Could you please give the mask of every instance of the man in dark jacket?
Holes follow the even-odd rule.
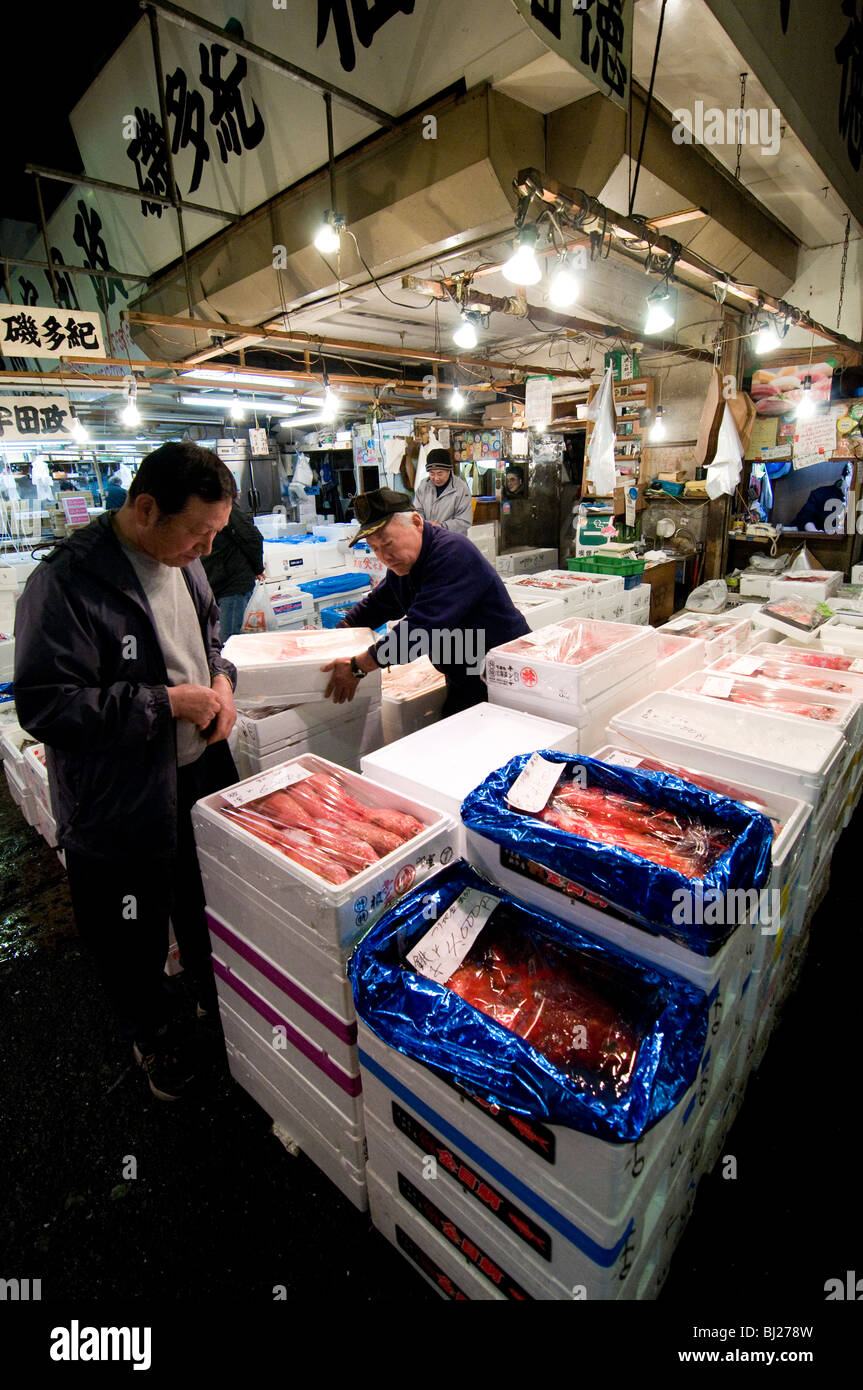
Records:
[[[330,663],[322,669],[333,671],[326,695],[338,703],[353,699],[359,680],[378,666],[401,664],[424,654],[445,675],[448,690],[441,716],[448,717],[487,699],[487,688],[479,676],[486,651],[530,632],[528,623],[515,607],[499,575],[469,539],[424,521],[405,495],[383,487],[353,499],[355,515],[361,524],[350,545],[366,537],[374,555],[386,565],[388,575],[348,612],[341,626],[374,627],[401,617],[395,628],[360,657]]]
[[[211,553],[201,559],[219,608],[221,617],[221,638],[223,645],[229,637],[241,631],[245,611],[254,589],[255,580],[262,577],[264,568],[263,537],[247,514],[234,503],[227,526],[214,539]]]
[[[217,608],[199,560],[229,517],[236,490],[229,471],[213,453],[191,444],[167,443],[143,460],[121,511],[101,515],[57,547],[32,573],[16,610],[15,704],[22,727],[45,743],[50,791],[79,934],[93,947],[104,984],[155,1096],[177,1099],[190,1080],[188,1059],[181,1056],[166,1019],[163,973],[171,917],[185,970],[200,1003],[208,1010],[216,1005],[203,896],[190,818],[194,801],[237,778],[225,741],[234,723],[235,668],[221,657]]]

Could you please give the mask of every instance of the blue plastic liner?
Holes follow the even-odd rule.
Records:
[[[490,1104],[612,1141],[633,1142],[671,1110],[694,1082],[706,1039],[709,1007],[705,993],[680,977],[659,970],[540,911],[524,906],[459,860],[423,882],[380,919],[358,943],[347,969],[358,1014],[384,1042]],[[531,1044],[462,999],[457,993],[414,972],[405,956],[466,887],[492,894],[501,901],[482,929],[487,932],[505,906],[510,924],[527,937],[584,953],[586,971],[594,965],[610,968],[630,997],[637,999],[641,1040],[634,1069],[622,1093],[565,1074]]]
[[[322,608],[320,614],[322,629],[335,629],[355,604],[355,599],[347,602],[333,606]],[[383,636],[387,632],[386,623],[375,629],[376,635]]]
[[[300,583],[297,587],[317,598],[344,593],[348,593],[371,586],[371,581],[368,575],[358,572],[342,575],[334,575]]]
[[[0,704],[14,700],[13,686],[12,682],[0,682]]]
[[[583,768],[587,787],[630,796],[656,807],[723,826],[733,832],[736,840],[701,879],[690,879],[674,869],[661,866],[625,849],[584,838],[509,807],[505,797],[532,754],[521,754],[491,774],[462,802],[461,815],[465,826],[528,862],[569,880],[604,900],[616,912],[704,956],[714,955],[736,928],[737,922],[680,924],[684,894],[703,895],[704,913],[699,915],[696,904],[692,916],[712,916],[705,906],[731,890],[760,889],[767,881],[771,868],[772,825],[766,817],[740,803],[697,787],[668,773],[640,771],[548,749],[541,757],[561,765],[561,774],[571,777],[574,769]]]

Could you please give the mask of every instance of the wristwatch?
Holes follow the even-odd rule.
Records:
[[[361,669],[358,664],[355,656],[352,656],[350,660],[350,667],[351,673],[357,680],[364,678],[368,673]]]

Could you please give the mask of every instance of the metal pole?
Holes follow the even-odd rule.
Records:
[[[61,262],[49,262],[13,256],[5,256],[0,253],[0,259],[9,264],[21,266],[28,266],[36,268],[103,278],[117,278],[130,281],[149,283],[150,277],[121,272],[113,269],[105,271],[99,269],[67,265]]]
[[[188,261],[181,207],[176,183],[168,122],[162,62],[158,29],[158,20],[155,10],[152,6],[147,6],[160,110],[160,117],[165,145],[166,160],[173,203],[176,211],[183,267],[186,286],[189,316],[193,316],[193,303],[190,271]]]
[[[395,118],[383,110],[361,100],[350,93],[283,59],[270,51],[227,33],[221,28],[165,0],[141,0],[141,7],[158,11],[166,20],[200,35],[212,37],[246,55],[261,65],[287,76],[302,85],[316,91],[328,93],[339,102],[380,125],[392,128],[396,123]]]
[[[73,174],[27,163],[25,172],[59,182],[96,188],[133,198],[139,201],[154,202],[169,207],[175,206],[173,199],[156,193],[84,175]],[[185,210],[219,218],[235,223],[241,221],[241,215],[180,199],[180,206]]]
[[[326,114],[328,149],[328,162],[330,189],[330,205],[333,213],[336,213],[335,166],[333,132],[332,109],[332,97],[329,92],[325,92],[324,99]]]
[[[39,177],[35,175],[35,185],[42,236],[48,265],[47,267],[55,304],[58,304],[57,291],[57,285],[51,258],[47,229]]]

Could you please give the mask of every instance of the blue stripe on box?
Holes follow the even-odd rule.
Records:
[[[631,1218],[625,1231],[617,1243],[609,1249],[601,1246],[481,1148],[422,1101],[360,1048],[359,1053],[360,1063],[400,1099],[507,1188],[549,1225],[600,1267],[609,1268],[614,1264],[623,1250],[634,1227],[634,1222]]]

